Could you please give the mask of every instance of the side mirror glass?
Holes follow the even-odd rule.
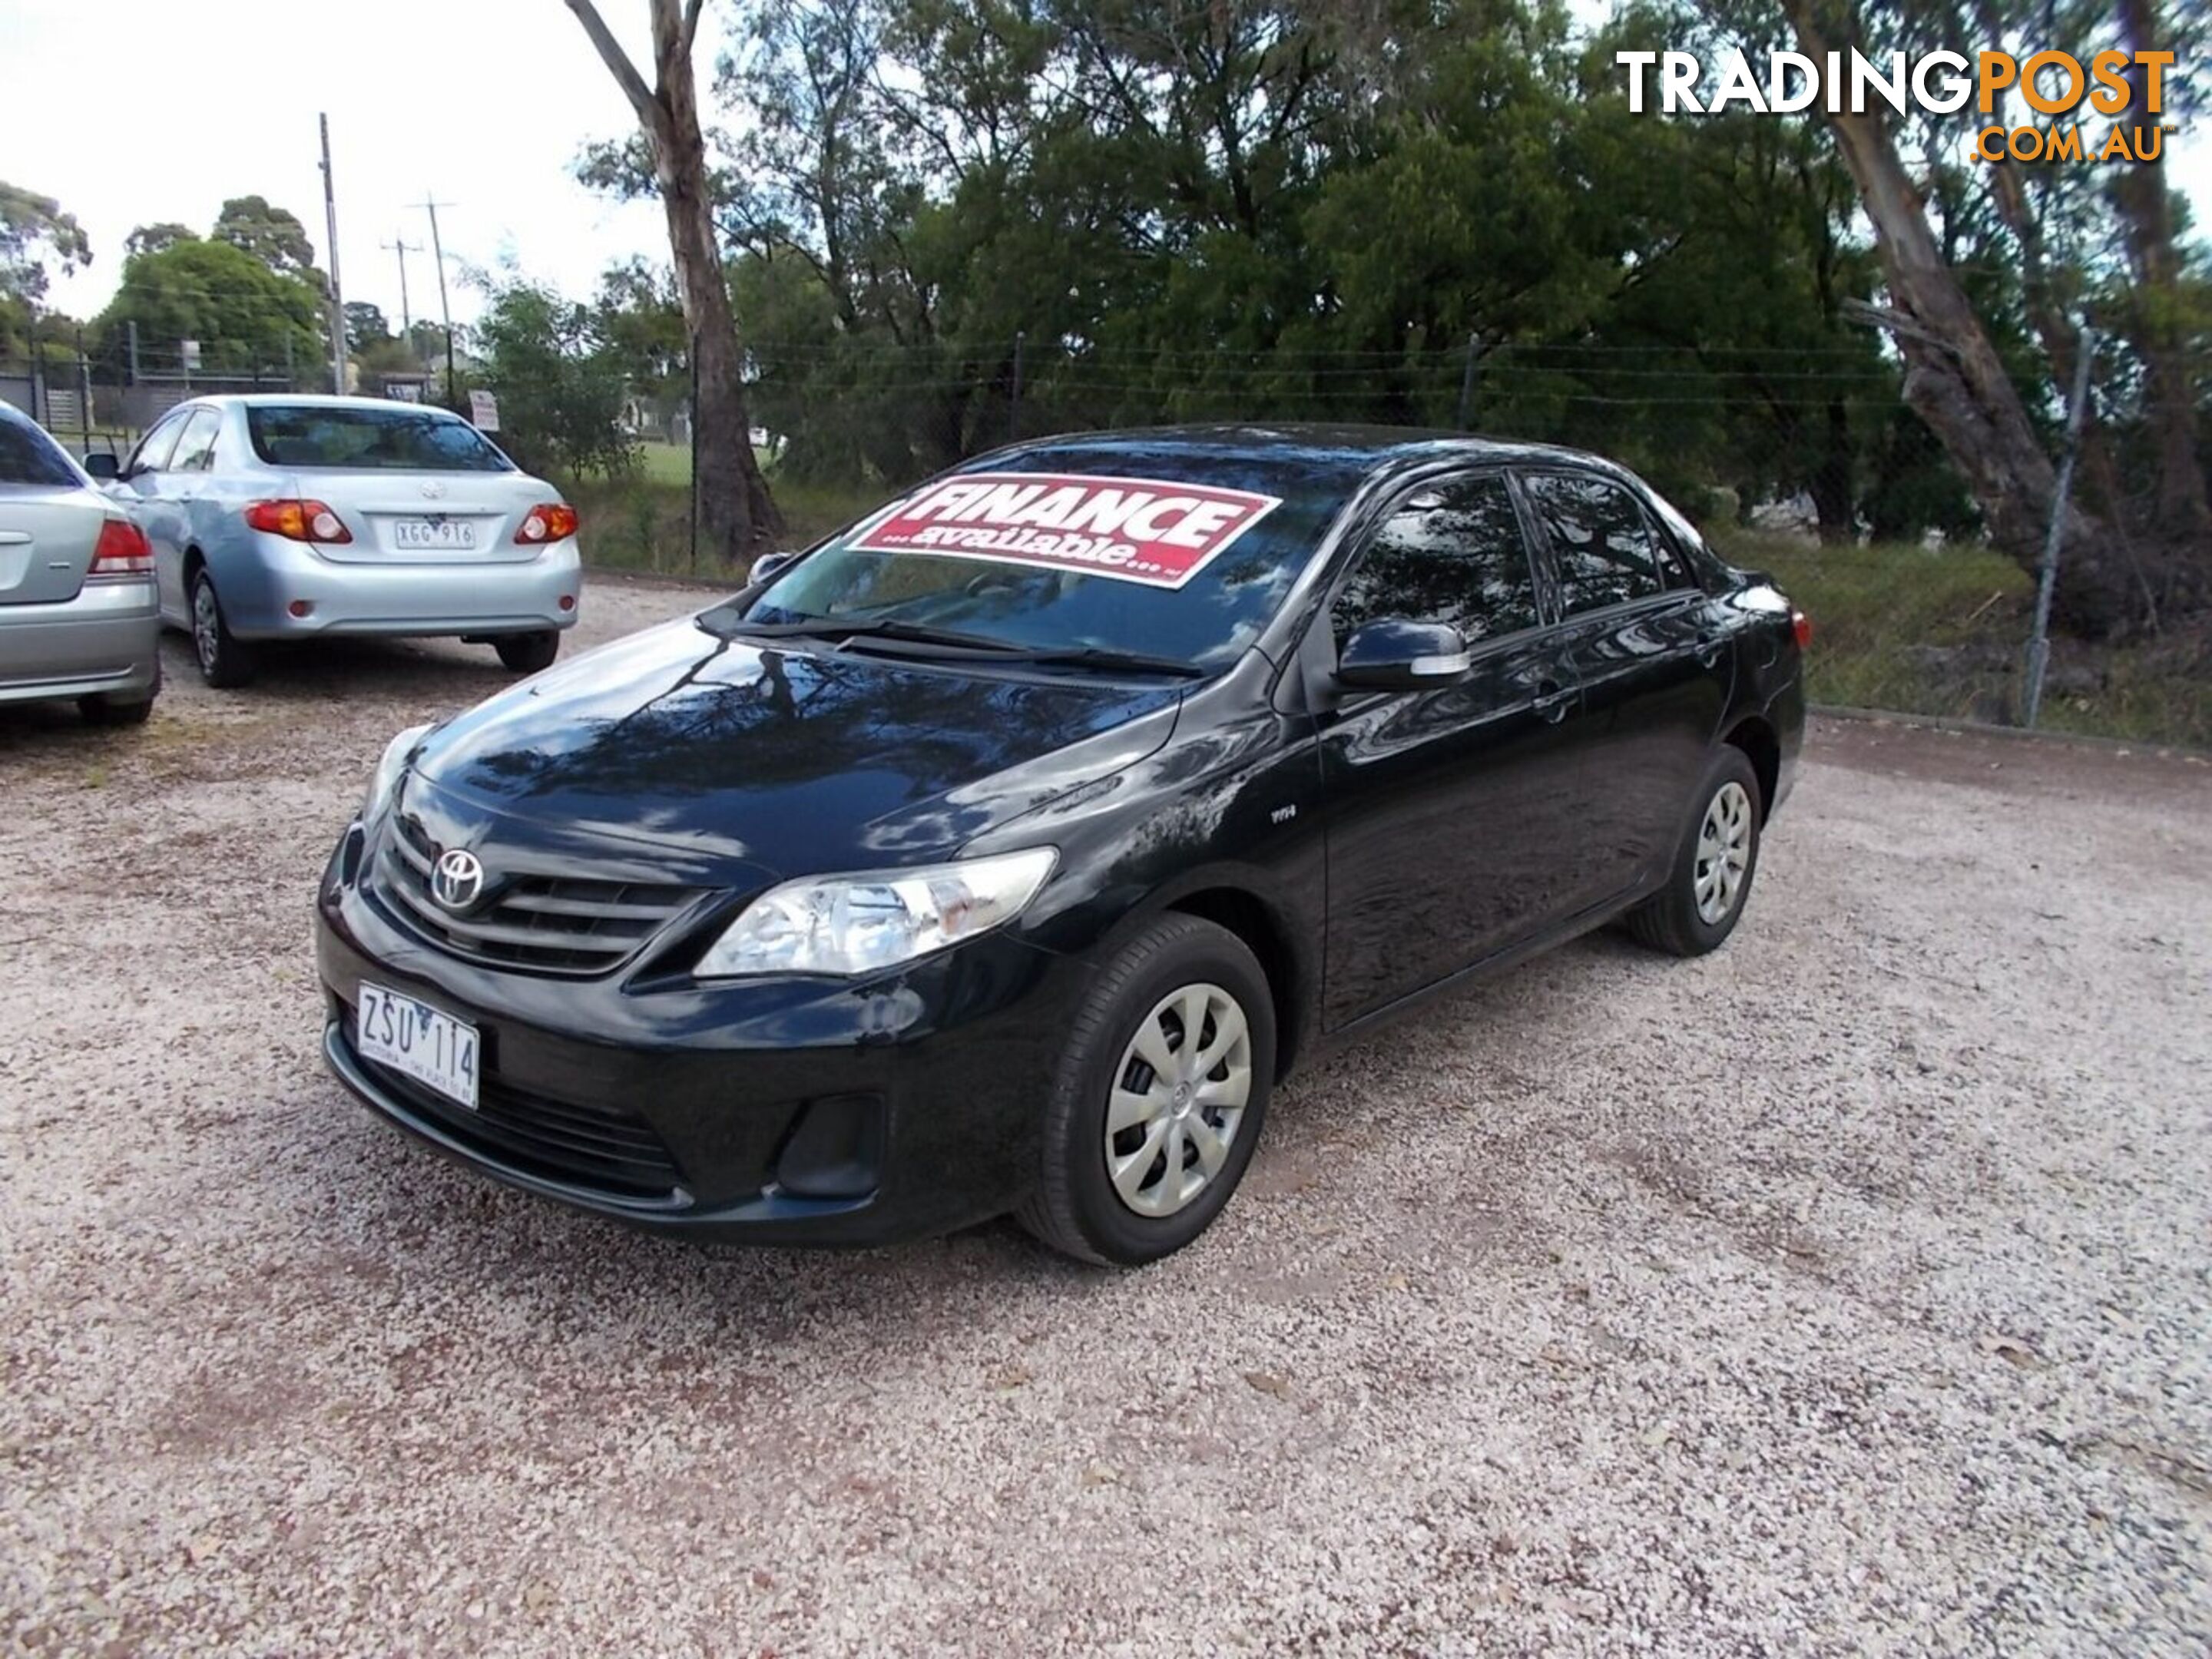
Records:
[[[121,465],[118,456],[112,450],[88,452],[82,459],[86,473],[95,481],[103,483],[117,481],[121,476]]]
[[[1401,692],[1436,689],[1455,684],[1467,677],[1472,663],[1466,639],[1454,625],[1382,617],[1359,625],[1346,641],[1340,653],[1336,677],[1340,684],[1357,689]]]

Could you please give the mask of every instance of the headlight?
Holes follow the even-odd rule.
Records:
[[[415,745],[433,728],[427,723],[404,729],[392,739],[376,766],[360,816],[364,823],[374,818],[390,799]]]
[[[693,972],[701,979],[787,973],[852,975],[883,969],[927,955],[994,927],[1018,915],[1042,887],[1057,860],[1054,848],[1039,848],[939,865],[850,876],[797,880],[776,886],[756,899],[708,950]]]

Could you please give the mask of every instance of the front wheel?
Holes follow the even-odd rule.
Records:
[[[1628,929],[1638,941],[1654,949],[1686,958],[1711,951],[1729,938],[1741,917],[1756,872],[1760,838],[1761,790],[1749,757],[1732,745],[1722,748],[1710,763],[1663,890],[1627,915]]]
[[[1120,949],[1099,975],[1077,1016],[1048,1107],[1039,1185],[1019,1214],[1024,1225],[1048,1244],[1087,1261],[1133,1267],[1158,1260],[1192,1242],[1224,1207],[1253,1157],[1272,1087],[1275,1040],[1273,1006],[1265,972],[1247,946],[1229,931],[1200,918],[1172,915],[1150,927]]]
[[[558,654],[561,635],[557,630],[549,630],[499,636],[493,642],[502,665],[512,672],[520,674],[536,673],[551,665]]]

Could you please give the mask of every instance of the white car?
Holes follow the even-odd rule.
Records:
[[[120,465],[112,453],[87,456],[87,469],[125,503],[152,546],[163,621],[191,632],[203,678],[219,688],[245,684],[258,668],[256,642],[337,634],[451,637],[491,643],[509,669],[532,673],[555,660],[561,633],[576,622],[581,583],[576,514],[551,485],[526,474],[471,424],[435,407],[380,399],[263,394],[196,398],[166,413]]]

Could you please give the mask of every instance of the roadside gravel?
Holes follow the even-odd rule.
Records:
[[[1675,965],[1605,935],[1572,946],[1297,1077],[1279,1097],[1246,1188],[1207,1240],[1156,1270],[1112,1277],[1063,1265],[1003,1224],[892,1253],[708,1253],[630,1234],[471,1179],[374,1124],[321,1071],[306,901],[385,738],[506,683],[484,647],[341,646],[282,659],[246,693],[204,691],[173,637],[168,694],[143,732],[93,732],[64,711],[0,715],[0,1651],[147,1654],[1470,1651],[2203,1653],[2212,1642],[2212,769],[2199,763],[1859,725],[1822,725],[1736,939],[1714,958]],[[587,597],[586,637],[608,637],[699,602],[694,592],[599,581]]]

